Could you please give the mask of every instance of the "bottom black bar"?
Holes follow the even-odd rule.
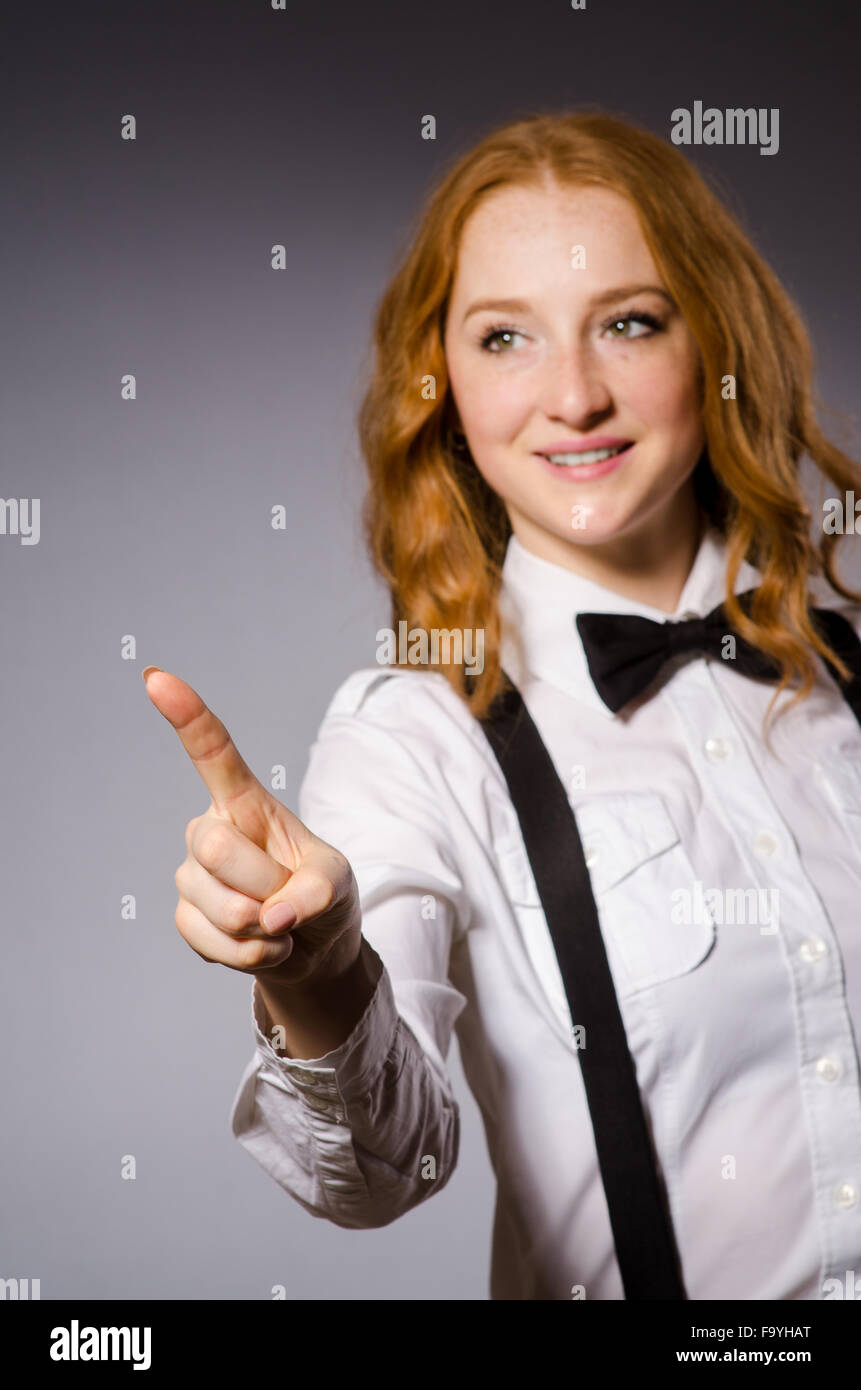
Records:
[[[6,1364],[61,1380],[71,1375],[97,1376],[107,1368],[112,1376],[141,1372],[155,1378],[189,1368],[219,1375],[242,1374],[243,1383],[268,1371],[283,1376],[311,1357],[330,1373],[334,1362],[350,1373],[359,1365],[370,1369],[389,1348],[399,1353],[407,1346],[420,1366],[436,1361],[441,1372],[468,1364],[468,1346],[486,1371],[495,1351],[509,1359],[514,1348],[511,1333],[541,1331],[540,1342],[518,1343],[518,1357],[547,1365],[547,1335],[558,1336],[581,1364],[588,1353],[593,1371],[661,1371],[673,1365],[793,1365],[821,1374],[855,1362],[861,1324],[854,1285],[840,1296],[815,1302],[717,1302],[659,1303],[593,1302],[504,1304],[503,1323],[496,1323],[501,1303],[487,1302],[485,1314],[477,1313],[478,1302],[464,1302],[461,1315],[446,1301],[445,1334],[431,1311],[435,1303],[398,1301],[396,1319],[385,1317],[386,1304],[362,1302],[272,1301],[170,1301],[6,1300],[0,1310],[0,1331]],[[466,1345],[450,1340],[462,1317]],[[398,1380],[411,1373],[399,1358]],[[355,1318],[356,1342],[349,1339]]]

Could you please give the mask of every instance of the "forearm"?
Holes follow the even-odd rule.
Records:
[[[257,976],[258,991],[272,1026],[281,1030],[274,1040],[270,1029],[269,1035],[275,1049],[282,1055],[296,1059],[316,1059],[324,1056],[345,1042],[364,1012],[373,995],[382,970],[382,963],[364,937],[360,936],[359,947],[354,959],[342,969],[330,973],[323,979],[298,986],[285,986],[266,981],[264,972]]]
[[[384,969],[367,1007],[354,1026],[355,1041],[351,1051],[328,1070],[326,1065],[273,1052],[271,1026],[257,983],[254,1013],[259,1042],[256,1061],[247,1071],[233,1107],[233,1133],[277,1183],[309,1211],[346,1228],[365,1229],[387,1225],[444,1186],[456,1166],[459,1136],[458,1110],[447,1076],[431,1064],[408,1025],[399,1016],[390,977]],[[323,1058],[329,1038],[315,1035],[309,1042]]]

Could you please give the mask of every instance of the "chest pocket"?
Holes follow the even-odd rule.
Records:
[[[680,976],[694,969],[707,956],[715,941],[715,923],[694,887],[696,874],[663,799],[655,793],[615,793],[591,798],[574,807],[609,963],[620,998]],[[522,841],[510,845],[500,858],[500,868],[512,901],[521,910],[531,908],[543,913]],[[576,904],[572,913],[572,930],[577,930]],[[549,951],[554,948],[545,927]]]

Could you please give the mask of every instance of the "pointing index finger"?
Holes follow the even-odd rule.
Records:
[[[211,795],[217,810],[225,811],[231,801],[260,784],[242,758],[224,724],[207,706],[194,689],[178,677],[155,667],[147,667],[143,673],[148,696],[154,705],[173,727]]]

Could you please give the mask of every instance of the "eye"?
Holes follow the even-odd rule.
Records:
[[[653,332],[659,332],[662,327],[661,321],[653,315],[645,312],[638,312],[624,315],[607,321],[603,326],[604,330],[623,329],[632,324],[644,325],[648,331],[636,334],[626,333],[611,333],[611,336],[621,337],[631,339],[651,336]]]
[[[499,338],[523,337],[518,331],[509,325],[499,324],[491,327],[483,334],[480,340],[480,348],[492,352],[497,356],[506,349],[491,349],[490,344]]]

